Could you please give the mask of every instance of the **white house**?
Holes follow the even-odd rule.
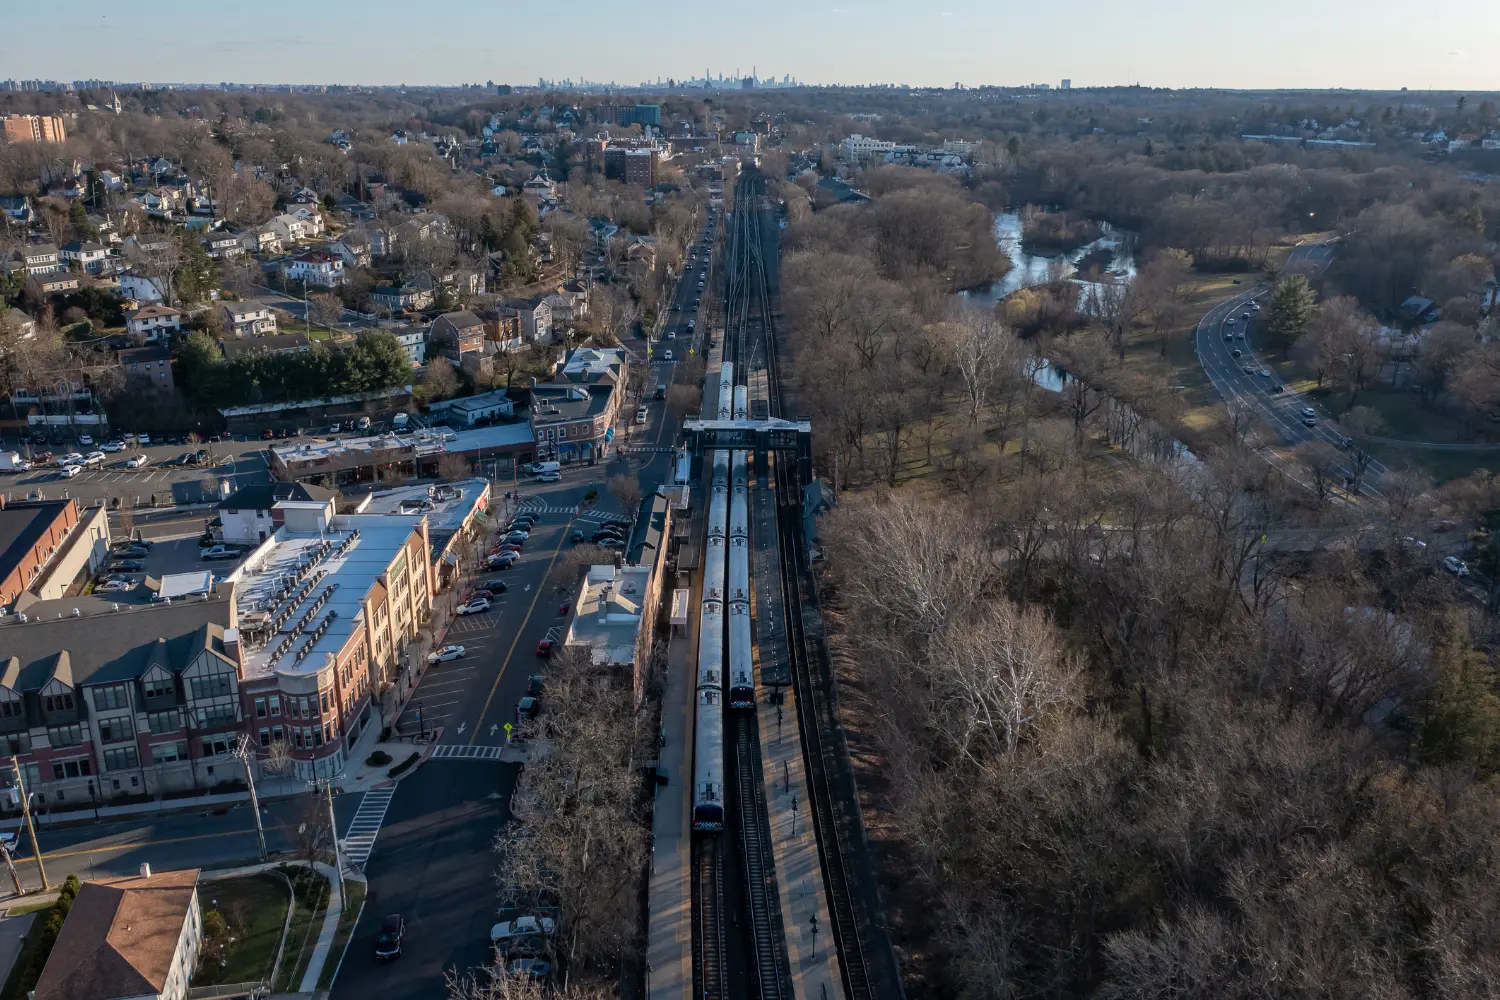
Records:
[[[59,252],[60,259],[69,265],[76,263],[81,270],[93,274],[102,273],[106,268],[110,254],[107,248],[96,242],[73,241],[64,245]]]
[[[335,513],[335,493],[321,487],[294,482],[273,482],[242,487],[216,505],[222,525],[222,539],[228,543],[244,545],[258,545],[276,532],[278,526],[271,511],[280,501],[326,504],[326,520],[332,521]]]
[[[284,213],[275,217],[266,224],[266,228],[276,235],[277,239],[283,247],[288,247],[312,235],[304,220],[298,218],[294,215]]]
[[[85,882],[81,885],[31,996],[37,1000],[185,1000],[199,958],[203,933],[198,897],[198,868],[152,874],[150,866],[142,864],[139,875]]]
[[[274,253],[279,251],[282,246],[281,240],[275,228],[271,224],[267,224],[242,231],[239,235],[240,241],[245,250],[254,253]]]
[[[391,330],[407,353],[413,365],[418,366],[425,363],[425,354],[427,335],[425,328],[402,327]]]
[[[161,279],[145,277],[136,273],[126,271],[117,277],[121,297],[143,303],[161,303],[165,300],[164,289]]]
[[[229,302],[221,304],[225,320],[226,333],[235,336],[256,336],[271,335],[277,333],[277,324],[275,316],[265,304],[255,300],[248,300],[240,302]]]
[[[180,331],[183,313],[177,309],[157,304],[150,304],[142,307],[126,314],[126,326],[129,334],[142,336],[151,341],[160,339],[165,335]]]
[[[65,269],[65,265],[61,263],[58,249],[53,245],[27,245],[17,251],[29,275],[51,274]]]
[[[336,255],[322,250],[313,250],[298,256],[283,264],[283,274],[288,281],[303,282],[309,285],[321,287],[335,287],[344,281],[344,261]]]
[[[362,232],[352,231],[346,233],[338,240],[329,245],[329,250],[339,256],[347,268],[368,267],[372,263],[373,251],[371,240]]]
[[[304,231],[308,237],[322,236],[326,229],[322,215],[312,206],[304,204],[295,204],[288,207],[285,214],[297,219],[303,223]]]
[[[210,257],[214,259],[225,259],[237,257],[246,252],[239,235],[221,230],[210,233],[200,242]]]

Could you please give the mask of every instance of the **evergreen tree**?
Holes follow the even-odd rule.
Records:
[[[1421,707],[1419,735],[1419,751],[1424,762],[1436,765],[1456,764],[1471,767],[1487,775],[1500,769],[1500,683],[1487,655],[1473,648],[1466,624],[1457,612],[1449,612],[1442,624],[1442,631],[1433,650],[1432,666],[1435,680]]]
[[[1289,344],[1306,332],[1307,326],[1316,306],[1316,294],[1305,276],[1296,274],[1281,279],[1272,295],[1268,317],[1268,329],[1272,336],[1282,343]]]
[[[69,208],[69,224],[75,239],[82,241],[95,241],[99,234],[88,218],[86,210],[81,200],[74,199]]]

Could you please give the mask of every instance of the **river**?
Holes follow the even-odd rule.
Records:
[[[1077,262],[1097,250],[1109,250],[1115,255],[1105,270],[1117,281],[1130,282],[1135,276],[1136,270],[1130,234],[1102,222],[1103,235],[1088,244],[1062,255],[1050,256],[1027,253],[1022,247],[1022,227],[1019,215],[1012,213],[997,213],[992,229],[997,244],[1010,260],[1012,266],[1005,276],[988,287],[959,293],[965,300],[974,304],[989,307],[1022,288],[1049,282],[1056,268],[1061,268],[1061,276],[1085,287],[1080,297],[1080,306],[1089,301],[1088,288],[1094,284],[1072,278],[1077,272]]]

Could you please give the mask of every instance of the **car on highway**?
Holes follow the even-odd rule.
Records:
[[[1225,323],[1226,325],[1233,326],[1236,321],[1233,316],[1226,318]]]
[[[149,460],[145,455],[135,455],[124,463],[125,467],[133,469],[140,468],[148,464]]]
[[[1254,374],[1256,369],[1250,365],[1245,365],[1241,367],[1244,374]]]
[[[1260,377],[1266,378],[1270,378],[1272,376],[1272,372],[1267,369],[1261,369],[1258,373]]]
[[[1469,575],[1469,570],[1465,562],[1457,557],[1450,555],[1443,560],[1444,567],[1451,573],[1459,577],[1465,577]]]
[[[104,443],[100,446],[103,451],[109,453],[116,453],[124,450],[126,446],[124,442],[120,440],[113,440]]]
[[[1234,349],[1232,352],[1232,357],[1237,358],[1242,357],[1242,351],[1238,349]]]
[[[428,654],[428,663],[434,663],[447,662],[463,658],[467,649],[462,645],[447,645]]]
[[[225,544],[217,544],[201,550],[200,557],[205,560],[216,560],[237,558],[240,553],[238,547]]]
[[[398,914],[391,914],[382,918],[376,944],[375,953],[376,957],[382,959],[393,959],[399,957],[402,952],[402,942],[404,935],[404,919]]]
[[[456,613],[461,616],[477,614],[483,613],[489,611],[491,607],[491,601],[486,598],[475,598],[458,608]]]
[[[1233,331],[1226,330],[1223,336],[1225,341],[1233,341]]]
[[[1273,383],[1268,388],[1269,393],[1278,394],[1284,392],[1284,386],[1278,383]]]
[[[1307,417],[1305,416],[1301,418],[1301,423],[1305,426],[1310,428],[1316,426],[1317,421],[1315,417]]]

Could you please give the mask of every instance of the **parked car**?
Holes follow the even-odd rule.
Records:
[[[239,549],[234,546],[223,544],[217,544],[201,550],[201,559],[208,560],[231,559],[239,556]]]
[[[486,562],[486,569],[492,571],[502,571],[510,568],[519,558],[519,554],[513,551],[491,555]]]
[[[99,465],[106,461],[106,454],[102,451],[96,450],[88,453],[85,457],[84,461],[86,465],[90,466]]]
[[[69,452],[57,460],[60,466],[77,465],[82,465],[84,462],[84,456],[76,452]]]
[[[398,914],[391,914],[382,918],[379,934],[377,938],[375,953],[377,958],[388,959],[399,957],[402,952],[402,940],[404,936],[404,919]]]
[[[1453,556],[1449,556],[1444,559],[1443,564],[1448,571],[1459,577],[1465,577],[1469,575],[1469,570],[1465,562],[1457,557]]]
[[[47,450],[42,450],[34,453],[33,458],[34,462],[41,463],[51,461],[55,458],[55,454],[51,451]]]
[[[487,599],[483,598],[476,598],[463,605],[457,610],[457,614],[462,616],[483,613],[489,611],[492,603]]]
[[[528,695],[519,700],[516,710],[516,721],[521,722],[534,719],[539,714],[540,708],[539,699]]]
[[[551,965],[548,961],[538,958],[517,958],[507,963],[506,970],[509,975],[516,976],[524,975],[536,980],[545,979],[550,973]]]
[[[134,586],[132,582],[121,580],[107,580],[94,588],[94,594],[117,593],[129,592]]]
[[[518,528],[511,531],[504,536],[504,541],[512,543],[524,543],[529,537],[530,532],[522,528]]]
[[[507,585],[503,580],[493,579],[484,582],[478,585],[478,589],[489,592],[492,596],[505,593],[507,589]]]
[[[549,473],[541,473],[535,476],[535,481],[545,483],[558,482],[563,478],[560,472],[551,472]]]
[[[599,540],[596,544],[603,548],[612,549],[623,548],[626,544],[624,540],[616,537],[606,537]]]
[[[116,551],[117,557],[130,558],[143,558],[149,554],[149,549],[144,546],[132,544],[121,548]]]
[[[543,658],[549,658],[552,652],[553,644],[551,640],[544,639],[538,643],[535,651],[537,656]]]
[[[461,645],[446,645],[440,649],[429,653],[428,658],[429,663],[447,662],[463,658],[467,649]]]
[[[143,571],[144,567],[143,563],[135,559],[122,559],[115,561],[112,565],[112,569],[121,572],[138,572]]]
[[[124,463],[127,468],[135,469],[140,468],[148,464],[148,458],[143,455],[135,455]]]
[[[83,471],[82,465],[71,464],[63,467],[59,474],[62,478],[66,478],[70,479],[75,477]]]
[[[585,535],[582,529],[574,528],[571,534],[571,542],[574,544],[579,544],[584,540]]]
[[[120,440],[113,440],[106,442],[100,446],[103,451],[109,453],[116,453],[124,450],[126,446],[124,442]]]
[[[94,445],[94,440],[91,435],[84,433],[85,434],[80,434],[78,440],[80,444],[86,447],[90,447]]]
[[[555,921],[551,918],[526,915],[497,923],[492,927],[491,940],[496,946],[503,949],[508,943],[524,937],[551,937],[555,932]]]
[[[150,446],[152,442],[151,436],[147,433],[141,433],[136,436],[136,443],[142,447]]]
[[[544,678],[538,674],[529,675],[526,693],[530,697],[538,698],[542,695],[544,686]]]

